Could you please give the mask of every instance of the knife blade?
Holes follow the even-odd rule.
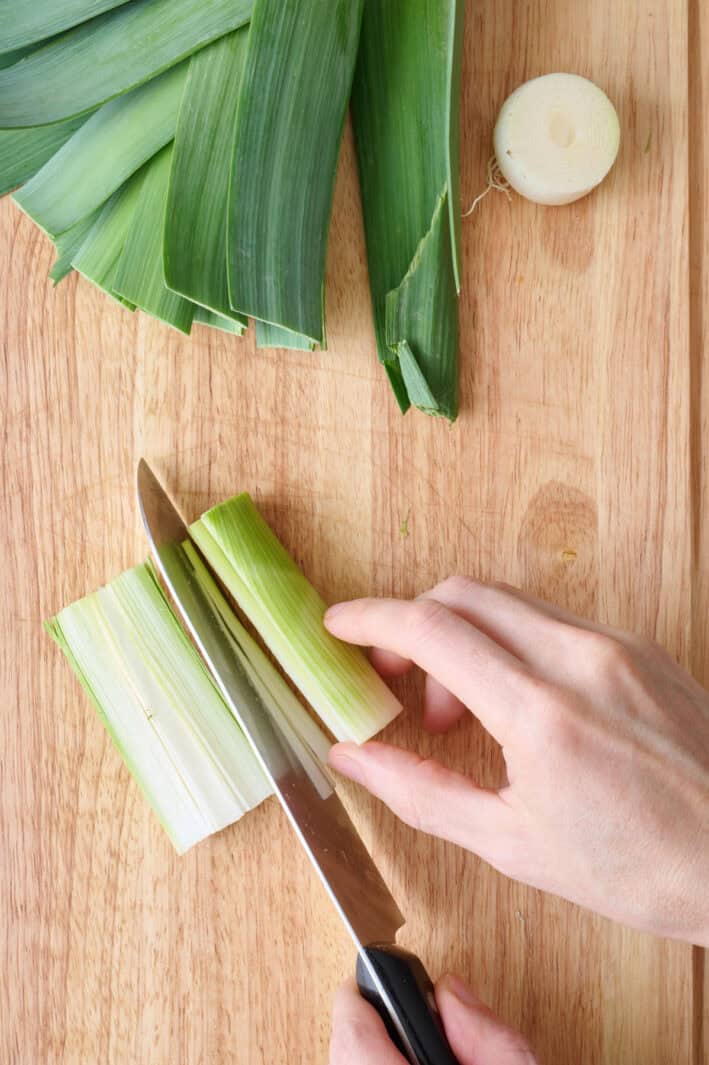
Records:
[[[137,476],[138,499],[154,562],[179,614],[222,695],[242,729],[289,820],[353,940],[358,954],[357,974],[361,992],[378,1009],[395,1043],[413,1065],[454,1065],[455,1060],[446,1041],[435,1006],[430,980],[419,959],[395,946],[397,932],[406,922],[320,762],[294,731],[272,717],[238,655],[234,653],[231,608],[222,596],[210,596],[197,572],[195,558],[216,581],[210,565],[191,536],[186,523],[147,463],[141,459]]]

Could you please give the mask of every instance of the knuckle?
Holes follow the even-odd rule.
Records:
[[[441,779],[445,771],[438,763],[431,759],[424,759],[416,765],[412,778],[411,786],[406,797],[406,821],[414,828],[425,833],[434,834],[438,826],[438,806],[437,797],[440,793]]]
[[[359,1055],[366,1051],[371,1041],[371,1030],[365,1021],[357,1017],[352,1017],[341,1021],[334,1027],[331,1035],[329,1051],[329,1065],[344,1065],[353,1060],[353,1055]]]
[[[437,592],[453,598],[458,598],[480,588],[480,583],[468,576],[459,574],[450,576],[434,588],[432,595]]]
[[[423,642],[432,637],[445,621],[448,615],[447,609],[443,604],[432,599],[421,599],[413,603],[409,618],[409,629],[412,639],[416,642]]]
[[[614,637],[600,633],[588,633],[588,639],[584,640],[586,658],[601,680],[614,682],[626,675],[632,668],[632,652],[628,646]]]

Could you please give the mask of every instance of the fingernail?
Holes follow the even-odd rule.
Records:
[[[475,1006],[480,1004],[480,1000],[463,980],[454,974],[447,974],[443,979],[444,989],[449,992],[463,1004],[467,1007]]]
[[[342,609],[345,604],[340,603],[330,606],[326,611],[324,617],[325,623],[333,619],[340,613]]]
[[[355,743],[344,742],[334,745],[329,752],[328,759],[329,765],[350,779],[361,784],[365,784],[365,772],[360,760],[360,750]]]

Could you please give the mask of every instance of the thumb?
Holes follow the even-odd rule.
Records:
[[[351,743],[335,744],[329,754],[329,764],[339,772],[362,785],[388,805],[395,814],[412,827],[461,845],[492,861],[502,847],[505,836],[513,830],[513,817],[511,809],[495,791],[480,788],[462,774],[450,770],[432,759],[423,759],[415,754],[383,743],[371,742],[361,746]]]
[[[486,1006],[481,1003],[466,984],[456,976],[448,975],[440,979],[436,987],[436,998],[448,1040],[461,1065],[536,1065],[536,1060],[523,1036],[499,1020]]]

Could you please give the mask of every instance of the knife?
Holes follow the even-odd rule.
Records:
[[[292,729],[275,721],[265,706],[234,649],[229,607],[221,596],[211,596],[196,574],[195,556],[219,584],[179,512],[144,459],[140,460],[137,476],[138,499],[154,562],[182,619],[215,682],[242,729],[290,821],[355,944],[357,952],[357,981],[361,995],[378,1011],[394,1044],[412,1065],[458,1065],[443,1030],[431,982],[420,959],[396,945],[396,934],[406,922],[334,789],[326,769]]]

